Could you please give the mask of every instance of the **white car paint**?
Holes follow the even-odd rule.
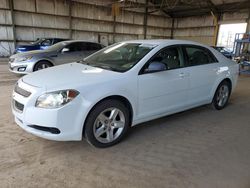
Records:
[[[107,97],[115,95],[124,97],[131,103],[133,114],[132,125],[134,125],[160,117],[178,112],[198,106],[211,103],[216,89],[220,82],[226,78],[230,79],[232,83],[232,90],[235,88],[238,76],[238,65],[234,62],[228,59],[212,48],[198,43],[178,40],[138,40],[134,41],[129,41],[126,43],[142,43],[156,46],[131,69],[126,72],[121,73],[76,63],[61,65],[32,73],[21,78],[18,82],[19,87],[32,93],[29,97],[24,97],[13,90],[13,99],[24,105],[23,112],[19,112],[12,103],[12,111],[15,117],[16,123],[26,131],[43,138],[54,140],[68,141],[69,140],[81,140],[83,127],[86,117],[95,104]],[[205,47],[213,53],[219,62],[205,65],[187,67],[160,72],[147,74],[138,74],[146,62],[157,52],[164,47],[179,44],[191,44]],[[38,97],[45,93],[66,89],[73,89],[79,91],[80,94],[73,100],[67,104],[59,108],[53,109],[47,109],[35,107],[35,104]],[[29,127],[28,125],[38,125],[46,127],[53,127],[57,128],[62,132],[59,134],[54,134]]]

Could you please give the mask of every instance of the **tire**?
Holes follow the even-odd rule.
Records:
[[[33,71],[36,71],[47,68],[54,66],[48,61],[46,61],[42,60],[44,61],[39,61],[39,62],[35,64]]]
[[[101,148],[109,147],[118,143],[124,137],[128,130],[130,126],[129,111],[123,103],[117,100],[108,99],[97,104],[87,117],[85,124],[84,135],[87,141],[92,145],[96,147]]]
[[[221,82],[217,89],[213,98],[213,100],[212,104],[215,109],[220,110],[224,108],[225,108],[228,103],[229,97],[230,99],[231,90],[231,86],[229,82],[225,80]]]

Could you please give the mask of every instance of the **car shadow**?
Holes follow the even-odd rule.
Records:
[[[210,104],[209,104],[201,106],[197,107],[187,110],[173,114],[169,115],[159,118],[145,122],[139,124],[132,127],[126,137],[127,140],[134,139],[134,137],[136,137],[141,134],[150,133],[152,136],[152,132],[156,132],[160,129],[166,131],[179,131],[181,128],[183,132],[184,130],[189,128],[188,125],[192,127],[192,121],[199,121],[201,125],[202,124],[207,124],[206,120],[200,119],[209,115],[216,115],[221,112],[223,112],[223,110],[217,111],[219,110],[214,109],[212,105]],[[229,109],[233,104],[234,103],[229,102],[226,108],[227,109]]]
[[[211,105],[206,105],[198,107],[192,109],[166,116],[139,124],[130,128],[128,133],[122,141],[116,145],[104,149],[107,150],[114,150],[114,151],[118,150],[123,153],[127,150],[130,145],[136,144],[143,145],[147,142],[150,142],[154,140],[159,137],[163,137],[167,135],[167,134],[172,135],[177,135],[181,132],[188,132],[193,127],[192,123],[195,118],[198,122],[198,126],[203,127],[208,125],[201,123],[205,122],[196,116],[204,117],[208,115],[208,113],[213,115],[220,111],[215,110]],[[47,151],[53,149],[53,150],[60,151],[60,153],[69,152],[80,152],[82,149],[82,152],[86,151],[91,152],[98,152],[98,150],[103,151],[101,148],[101,150],[92,146],[83,138],[82,141],[73,141],[61,142],[42,139],[37,137],[40,143],[45,146]],[[117,148],[122,148],[125,150],[123,151]],[[229,107],[233,104],[229,103],[228,106]],[[197,126],[197,121],[196,123],[194,126]],[[161,142],[160,140],[156,142]],[[183,120],[183,122],[179,120]]]

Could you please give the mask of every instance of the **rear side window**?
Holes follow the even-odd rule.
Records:
[[[202,47],[196,46],[186,46],[184,47],[186,54],[186,62],[187,66],[194,66],[199,65],[208,64],[216,62],[218,62],[217,60],[211,52],[207,49]]]

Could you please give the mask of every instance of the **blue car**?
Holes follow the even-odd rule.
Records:
[[[227,47],[219,46],[212,46],[213,48],[220,52],[226,57],[230,59],[232,59],[233,55],[232,51],[226,48]]]
[[[15,54],[17,53],[30,51],[35,50],[41,50],[46,49],[50,46],[62,41],[68,40],[69,39],[57,38],[41,38],[37,39],[34,43],[33,41],[31,44],[22,45],[18,45],[14,52]]]

